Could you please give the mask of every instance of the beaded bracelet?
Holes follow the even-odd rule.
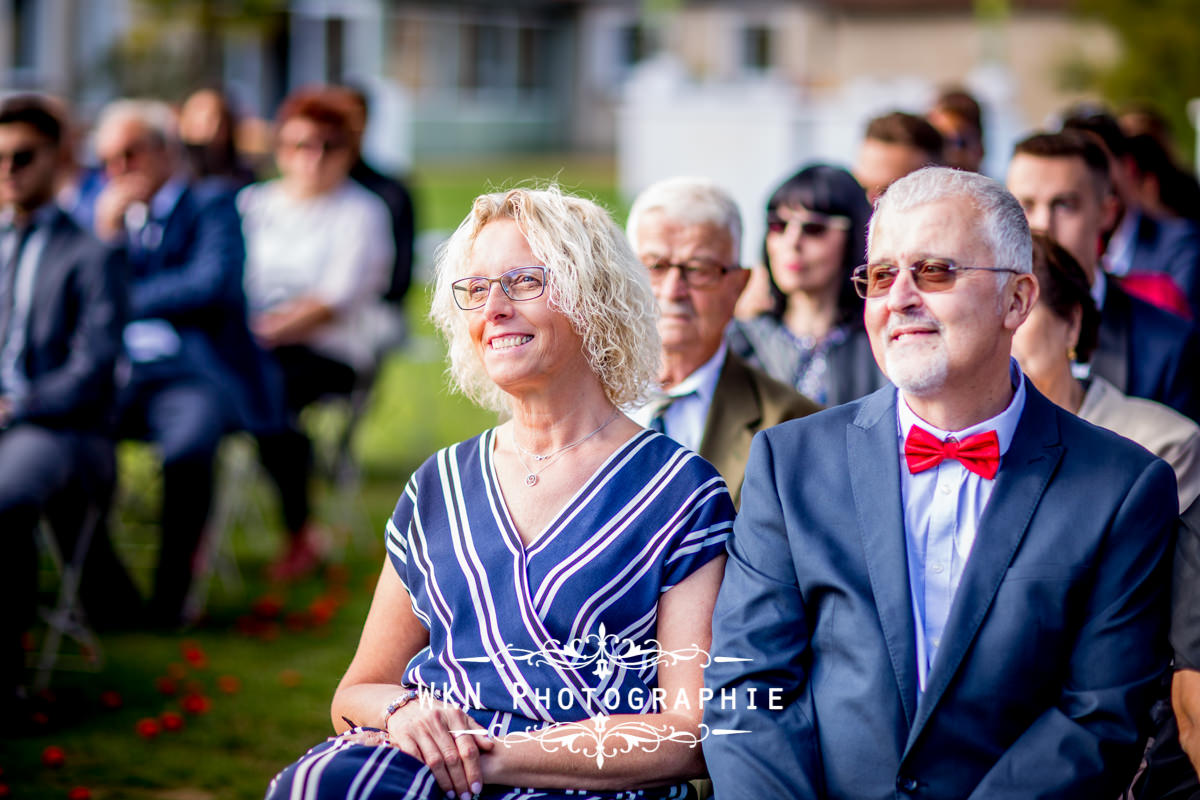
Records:
[[[412,700],[419,696],[419,692],[417,689],[409,689],[397,697],[390,703],[386,706],[382,726],[386,731],[388,722],[393,714]]]

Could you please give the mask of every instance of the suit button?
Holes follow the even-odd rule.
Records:
[[[916,791],[919,786],[919,782],[914,778],[903,776],[898,776],[896,780],[896,785],[899,790],[906,793],[911,793]]]

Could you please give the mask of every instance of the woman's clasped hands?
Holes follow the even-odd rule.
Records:
[[[480,792],[484,782],[480,761],[481,751],[490,752],[496,744],[484,728],[457,706],[423,695],[419,700],[408,703],[390,716],[387,721],[387,731],[392,743],[405,752],[421,760],[428,766],[442,790],[452,797],[469,799]]]

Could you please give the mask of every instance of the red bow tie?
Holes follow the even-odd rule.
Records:
[[[999,467],[1000,452],[997,434],[994,430],[975,434],[960,441],[951,438],[944,442],[923,428],[913,425],[905,441],[904,452],[909,471],[914,474],[936,466],[946,459],[958,460],[967,470],[988,479],[994,479]]]

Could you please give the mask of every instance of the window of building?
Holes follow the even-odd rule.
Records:
[[[742,60],[743,67],[752,71],[764,71],[770,69],[773,65],[773,43],[772,31],[766,25],[752,25],[743,29]]]

